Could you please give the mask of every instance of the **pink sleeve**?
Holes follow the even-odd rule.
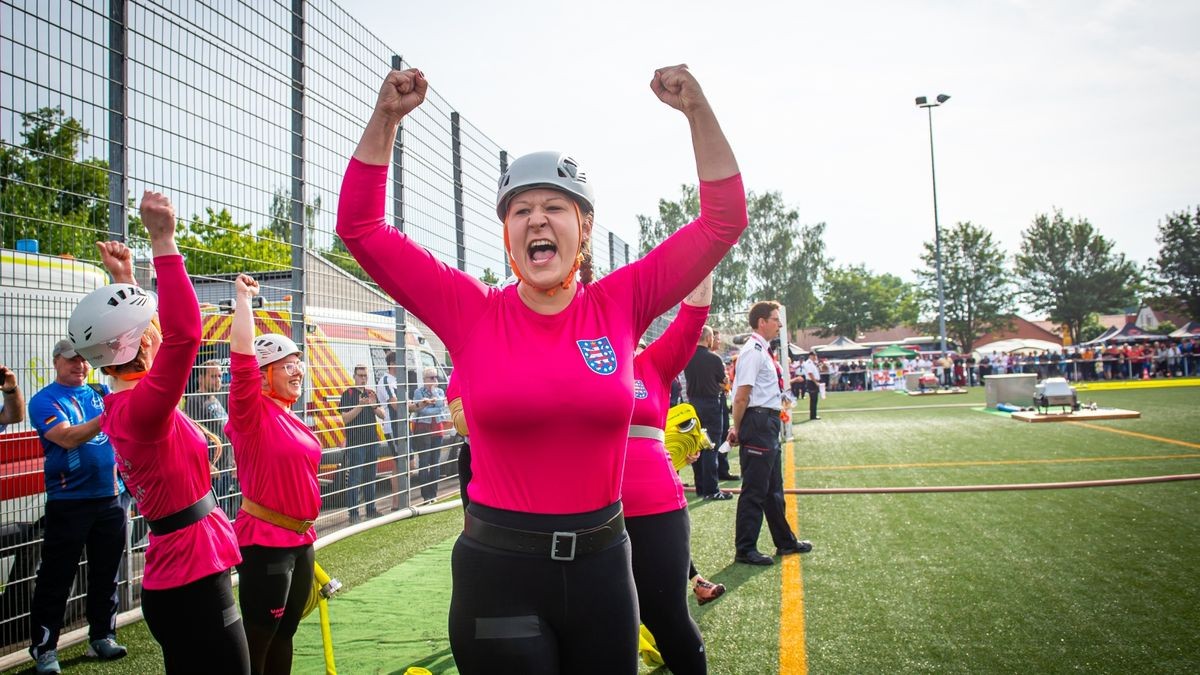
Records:
[[[168,432],[173,419],[172,410],[177,407],[183,395],[191,369],[201,343],[201,324],[199,306],[195,292],[187,275],[181,255],[155,257],[154,264],[157,275],[159,297],[158,314],[163,336],[162,344],[148,373],[130,394],[130,404],[124,407],[131,428],[145,431],[147,438],[161,438]]]
[[[456,349],[474,324],[474,319],[486,304],[489,288],[469,275],[445,264],[404,234],[385,221],[385,205],[388,165],[368,165],[352,157],[345,173],[339,197],[337,220],[337,234],[370,277],[395,300],[429,326],[451,350]]]
[[[452,372],[448,379],[446,390],[446,397],[449,402],[460,397],[460,393],[457,380],[453,372]]]
[[[700,334],[709,313],[709,306],[699,307],[681,303],[679,313],[661,336],[647,347],[643,355],[648,357],[653,367],[659,374],[662,381],[668,383],[682,371],[694,354]]]
[[[617,270],[598,282],[604,284],[625,284],[634,297],[633,318],[637,334],[644,331],[654,319],[678,303],[710,273],[736,242],[748,224],[745,192],[740,174],[716,181],[701,181],[699,189],[700,217],[677,231],[639,260]]]
[[[231,378],[228,405],[229,427],[242,432],[250,432],[257,428],[260,414],[259,398],[262,390],[262,382],[260,372],[254,355],[232,352],[230,365]]]

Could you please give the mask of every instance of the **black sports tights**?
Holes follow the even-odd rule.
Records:
[[[224,673],[237,674],[250,674],[250,663],[245,632],[232,592],[230,572],[226,571],[199,579],[181,587],[163,590],[142,590],[142,612],[149,630],[162,649],[165,669],[167,675]]]
[[[660,514],[626,518],[626,525],[632,548],[632,568],[637,591],[641,620],[654,636],[657,647],[671,673],[678,675],[702,674],[707,672],[705,648],[699,629],[690,614],[687,602],[688,575],[690,564],[690,518],[685,508]]]
[[[608,548],[567,561],[495,549],[464,536],[459,536],[452,553],[453,590],[449,618],[449,634],[456,665],[463,675],[482,673],[520,673],[530,675],[557,673],[588,674],[633,674],[637,672],[638,619],[627,535],[616,537]],[[519,513],[489,508],[472,501],[469,508],[473,517],[506,527],[547,532],[580,530],[603,524],[621,508],[619,503],[594,512],[565,516]]]
[[[241,547],[243,562],[238,566],[239,578],[239,599],[242,611],[253,673],[257,675],[287,674],[291,672],[293,638],[312,590],[314,562],[313,546],[309,544],[300,547],[278,548],[259,546]]]

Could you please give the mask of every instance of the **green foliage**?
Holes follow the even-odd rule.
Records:
[[[1006,318],[1016,310],[1010,294],[1004,255],[989,231],[968,221],[959,223],[942,231],[941,255],[945,310],[946,334],[965,352],[970,351],[978,338],[987,331],[1008,325]],[[914,270],[917,280],[918,298],[922,316],[932,318],[919,324],[922,330],[932,334],[938,334],[938,294],[936,268],[936,242],[925,242],[921,259],[925,266]]]
[[[196,275],[209,275],[226,274],[250,271],[257,272],[282,270],[291,268],[291,246],[268,232],[260,236],[254,235],[252,224],[235,223],[227,208],[218,212],[207,206],[205,218],[194,214],[189,222],[181,224],[176,234],[177,244],[187,257],[189,273]]]
[[[480,281],[490,286],[495,286],[502,280],[489,268],[485,268],[480,278]]]
[[[22,114],[21,146],[0,145],[0,215],[3,248],[14,248],[18,239],[38,239],[42,253],[73,256],[82,259],[96,259],[95,242],[109,239],[108,181],[107,162],[94,158],[79,160],[81,148],[89,133],[78,120],[67,116],[61,108],[45,108]]]
[[[1160,247],[1158,256],[1153,262],[1163,287],[1182,301],[1192,319],[1200,318],[1200,206],[1193,213],[1186,210],[1168,215],[1165,222],[1160,223],[1156,240]]]
[[[269,211],[270,221],[266,229],[274,239],[287,242],[292,241],[293,211],[293,202],[290,194],[284,188],[278,188],[274,191]],[[304,218],[305,240],[307,248],[314,251],[318,248],[316,242],[316,218],[321,208],[321,199],[319,195],[311,202],[304,205]]]
[[[826,272],[821,288],[823,300],[813,317],[813,323],[821,327],[817,333],[825,337],[839,335],[854,339],[862,332],[894,326],[899,323],[915,323],[918,317],[917,295],[912,286],[891,274],[875,275],[860,264],[834,267]]]
[[[321,252],[322,256],[327,260],[356,278],[364,282],[373,283],[372,279],[362,268],[349,251],[341,237],[334,235],[331,249],[326,252]]]
[[[1079,332],[1078,343],[1088,342],[1102,334],[1107,329],[1099,323],[1098,314],[1090,314],[1085,320],[1081,327]]]
[[[1047,313],[1051,321],[1067,324],[1073,342],[1078,343],[1081,326],[1088,315],[1096,312],[1111,313],[1134,303],[1140,275],[1137,267],[1122,254],[1113,251],[1114,244],[1098,233],[1085,218],[1065,219],[1060,209],[1051,216],[1039,214],[1030,228],[1023,233],[1015,268],[1024,299],[1035,310]]]

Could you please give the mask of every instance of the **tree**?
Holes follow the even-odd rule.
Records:
[[[293,217],[292,210],[292,199],[290,193],[281,188],[277,188],[274,192],[269,210],[270,222],[267,228],[274,238],[286,242],[291,242]],[[321,198],[318,194],[311,203],[304,204],[304,225],[306,245],[309,250],[317,250],[316,241],[316,219],[321,207]]]
[[[1056,209],[1052,217],[1042,213],[1038,215],[1029,229],[1023,232],[1020,250],[1016,257],[1015,272],[1021,284],[1021,295],[1034,310],[1048,313],[1049,320],[1068,325],[1072,342],[1078,344],[1081,326],[1091,312],[1110,313],[1132,304],[1140,277],[1138,270],[1124,255],[1113,251],[1114,244],[1098,233],[1085,218],[1067,219]]]
[[[1200,206],[1193,213],[1186,210],[1168,215],[1166,221],[1160,223],[1156,240],[1160,247],[1158,257],[1153,261],[1162,287],[1178,298],[1185,306],[1190,318],[1200,319]]]
[[[696,185],[682,185],[680,199],[676,201],[659,200],[659,212],[657,221],[642,215],[638,215],[640,255],[644,255],[680,228],[697,218],[699,214],[699,195]],[[745,311],[747,296],[748,266],[736,245],[718,264],[714,271],[714,290],[711,314],[717,314]]]
[[[291,269],[291,248],[289,244],[276,238],[269,232],[259,236],[253,235],[253,225],[235,223],[227,208],[218,212],[208,206],[204,219],[194,214],[189,222],[181,224],[176,235],[177,245],[187,254],[189,274],[198,275],[210,275],[281,270]]]
[[[960,222],[942,232],[941,261],[945,308],[946,334],[965,352],[971,351],[976,340],[988,330],[1011,325],[1007,318],[1016,310],[1009,291],[1004,255],[988,230],[968,222]],[[921,259],[925,267],[913,270],[918,280],[918,298],[922,315],[933,319],[919,324],[922,330],[935,334],[939,333],[938,312],[939,307],[936,268],[936,242],[925,242]]]
[[[813,322],[822,327],[816,332],[825,337],[839,335],[854,339],[862,332],[894,326],[899,323],[915,323],[918,315],[918,305],[914,288],[897,277],[889,274],[875,275],[861,265],[847,265],[828,270],[821,285],[822,303],[813,316]]]
[[[501,282],[500,278],[489,268],[485,268],[479,279],[485,284],[491,286],[495,286]]]
[[[60,107],[48,107],[22,114],[21,146],[0,145],[0,215],[0,230],[3,248],[14,248],[18,239],[38,239],[42,252],[88,259],[96,258],[95,241],[108,239],[108,163],[97,158],[79,159],[82,143],[91,135],[78,120],[67,116]]]

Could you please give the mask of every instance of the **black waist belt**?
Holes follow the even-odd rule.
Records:
[[[552,560],[567,561],[575,560],[575,556],[589,554],[604,549],[625,530],[623,513],[619,512],[604,524],[584,530],[574,531],[539,532],[505,527],[484,521],[467,512],[465,522],[464,533],[470,538],[480,543],[503,550],[538,555],[548,555]]]
[[[201,520],[217,507],[217,502],[213,493],[209,491],[200,500],[181,510],[159,519],[145,521],[151,532],[157,536],[162,536],[180,530]]]
[[[777,417],[780,415],[780,410],[765,407],[757,406],[752,407],[748,407],[747,410],[748,412],[752,412],[770,415],[773,415]]]

